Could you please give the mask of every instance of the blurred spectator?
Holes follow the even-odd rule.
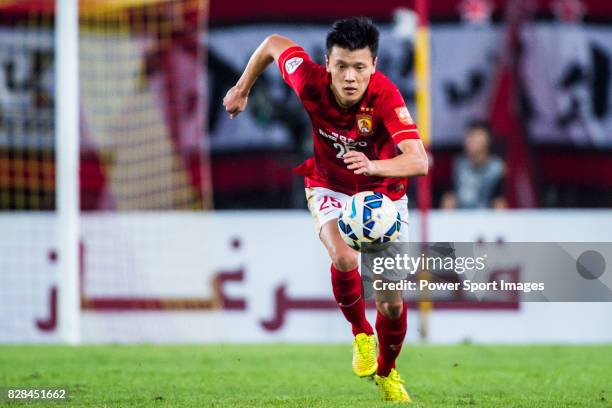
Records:
[[[492,133],[488,123],[476,121],[469,125],[464,141],[464,153],[455,159],[453,167],[453,190],[445,193],[442,197],[440,207],[446,209],[460,208],[464,209],[485,208],[494,208],[499,209],[507,207],[507,203],[503,195],[504,173],[504,165],[501,159],[490,152]]]

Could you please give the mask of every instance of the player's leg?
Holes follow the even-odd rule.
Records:
[[[375,377],[376,384],[378,385],[385,400],[392,401],[410,401],[410,398],[396,369],[395,362],[401,350],[407,329],[407,306],[403,303],[400,291],[390,292],[384,294],[376,293],[376,297],[384,298],[384,300],[377,300],[376,303],[377,310],[376,329],[379,344],[378,367]]]
[[[319,233],[319,237],[326,249],[331,260],[331,276],[332,288],[335,299],[347,321],[351,324],[355,339],[353,343],[353,371],[360,377],[371,376],[377,369],[376,351],[376,339],[373,333],[373,328],[366,319],[365,310],[365,304],[362,293],[362,285],[358,267],[359,260],[358,253],[349,247],[342,239],[337,227],[337,222],[344,200],[348,199],[347,195],[320,188],[312,188],[306,190],[309,208],[314,219]]]
[[[360,275],[358,269],[358,253],[347,245],[341,237],[337,225],[337,220],[340,214],[342,206],[349,196],[324,188],[307,188],[306,191],[309,209],[314,219],[318,234],[321,241],[326,249],[331,260],[331,278],[334,297],[347,320],[351,323],[354,335],[361,333],[371,335],[374,331],[365,316],[365,304],[362,294],[362,287]]]
[[[378,367],[375,380],[381,391],[385,400],[394,401],[404,401],[409,402],[410,398],[397,371],[395,362],[401,350],[407,330],[407,306],[403,301],[401,291],[376,291],[375,296],[377,310],[376,329],[379,345]],[[407,200],[396,201],[402,220],[401,234],[397,241],[407,242]],[[398,275],[398,279],[403,278]]]
[[[332,262],[331,267],[331,273],[332,289],[341,311],[352,326],[354,336],[363,333],[370,335],[374,334],[372,327],[366,318],[365,311],[365,303],[362,292],[361,285],[361,275],[359,275],[359,257],[356,251],[348,247],[338,232],[337,218],[325,223],[321,228],[321,233],[319,236]]]
[[[358,270],[358,264],[359,260],[357,252],[350,248],[342,239],[338,231],[336,218],[324,224],[321,229],[320,238],[328,252],[332,262],[331,269],[331,279],[334,296],[344,316],[352,324],[352,331],[355,338],[353,342],[353,354],[352,367],[355,374],[360,377],[367,377],[372,375],[377,371],[376,340],[372,327],[366,319],[365,310],[365,302],[363,297],[361,277]]]

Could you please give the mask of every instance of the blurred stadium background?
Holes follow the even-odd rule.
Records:
[[[0,343],[201,342],[348,342],[352,337],[331,296],[327,257],[318,240],[305,205],[302,182],[291,169],[310,153],[310,125],[298,101],[273,67],[259,80],[250,97],[247,112],[231,122],[221,106],[222,97],[239,76],[251,52],[268,35],[275,32],[296,40],[319,62],[323,61],[325,32],[334,18],[366,14],[378,23],[382,34],[378,68],[396,81],[412,112],[416,112],[413,1],[327,1],[81,0],[79,10],[78,81],[78,112],[72,125],[78,134],[58,133],[62,105],[77,83],[74,75],[59,86],[54,2],[50,0],[0,0]],[[430,2],[431,154],[430,189],[416,187],[423,182],[411,181],[411,236],[432,241],[612,242],[612,3],[605,0],[438,0]],[[519,303],[515,299],[478,303],[434,300],[429,309],[412,307],[407,341],[509,343],[612,342],[611,303]],[[475,119],[490,121],[496,136],[492,149],[503,159],[507,171],[503,191],[509,209],[438,210],[441,195],[452,187],[453,158],[461,152],[466,124]],[[59,150],[70,153],[71,139],[78,145],[78,178],[70,178],[71,163]]]

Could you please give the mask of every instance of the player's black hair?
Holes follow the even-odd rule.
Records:
[[[369,47],[373,58],[376,58],[379,40],[379,31],[369,18],[363,17],[352,17],[335,21],[327,35],[326,42],[327,55],[329,55],[334,45],[352,51]]]

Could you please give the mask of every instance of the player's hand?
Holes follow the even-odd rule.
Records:
[[[350,151],[345,153],[343,157],[344,163],[347,164],[347,169],[352,170],[356,174],[361,174],[367,176],[376,175],[376,163],[368,159],[364,153],[356,151]]]
[[[223,100],[223,105],[229,114],[231,119],[235,118],[235,117],[245,109],[248,99],[248,94],[234,86],[229,90]]]

